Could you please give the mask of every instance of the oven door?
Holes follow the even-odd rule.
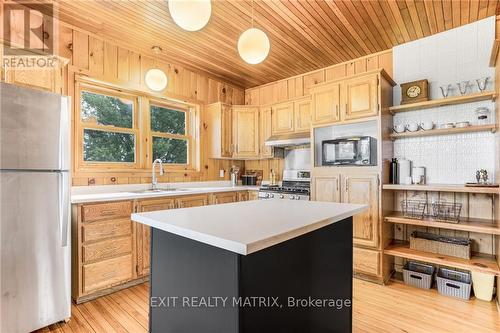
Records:
[[[344,139],[339,139],[335,140],[322,141],[322,165],[352,165],[356,164],[357,151],[358,145],[358,140]]]

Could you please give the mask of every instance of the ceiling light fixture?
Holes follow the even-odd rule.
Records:
[[[211,0],[169,0],[168,5],[171,17],[178,26],[187,31],[197,31],[203,28],[209,21],[211,14]]]
[[[157,68],[154,63],[153,69],[152,67],[146,72],[145,77],[145,83],[148,88],[156,92],[163,91],[166,87],[168,83],[168,79],[165,73],[161,69]],[[158,56],[162,51],[161,47],[157,46],[153,46],[152,49],[154,53]]]
[[[252,0],[252,8],[251,23],[252,27],[241,34],[239,38],[237,46],[240,57],[246,62],[250,64],[256,64],[260,63],[266,59],[269,53],[270,49],[270,42],[268,37],[265,32],[257,28],[254,28],[254,1]]]

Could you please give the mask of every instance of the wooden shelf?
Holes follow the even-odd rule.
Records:
[[[430,136],[437,136],[444,135],[457,134],[471,132],[481,132],[488,131],[495,132],[497,128],[495,124],[490,124],[486,125],[477,125],[460,128],[454,127],[456,128],[447,128],[428,130],[425,131],[423,130],[412,132],[394,133],[390,134],[390,138],[393,140],[401,138],[417,137]]]
[[[404,217],[401,212],[394,212],[384,218],[385,222],[420,226],[424,227],[443,228],[443,229],[456,230],[489,234],[500,235],[500,226],[496,220],[480,219],[474,219],[462,220],[458,223],[449,223],[435,220],[431,217],[425,217],[421,220]]]
[[[500,275],[500,268],[495,260],[494,256],[482,255],[473,255],[470,260],[439,254],[420,251],[410,249],[408,244],[393,244],[384,249],[384,254],[410,259],[432,263],[434,264],[448,266],[473,271],[496,275]]]
[[[420,110],[437,107],[467,103],[477,102],[478,101],[489,100],[494,101],[498,95],[494,92],[490,91],[488,92],[478,93],[462,96],[457,96],[414,103],[395,106],[390,107],[389,110],[392,113],[403,112],[415,110]]]
[[[463,184],[436,184],[414,185],[387,184],[383,184],[382,187],[385,190],[392,190],[415,191],[442,192],[467,193],[494,194],[500,194],[500,187],[467,187]]]

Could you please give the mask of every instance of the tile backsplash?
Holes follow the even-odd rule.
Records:
[[[494,69],[489,67],[489,58],[495,34],[495,18],[490,18],[483,20],[422,39],[395,47],[393,53],[394,78],[398,85],[394,89],[394,105],[400,105],[400,83],[426,78],[429,82],[431,99],[442,98],[439,86],[450,83],[454,87],[449,96],[459,95],[456,83],[463,80],[471,80],[471,86],[468,93],[477,93],[478,89],[475,79],[487,76],[491,77],[486,90],[494,90]],[[394,157],[410,159],[414,166],[426,166],[426,183],[461,183],[475,181],[475,174],[478,169],[486,169],[492,179],[495,169],[495,161],[497,152],[495,148],[495,134],[488,132],[478,132],[448,135],[397,139],[394,143]],[[478,123],[475,111],[476,107],[488,107],[491,111],[491,118],[489,122],[494,123],[495,105],[492,101],[477,102],[399,113],[394,116],[394,124],[421,123],[425,121],[431,121],[438,126],[445,123],[467,121],[474,125]]]

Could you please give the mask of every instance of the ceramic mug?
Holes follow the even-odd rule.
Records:
[[[455,127],[460,128],[464,128],[470,126],[470,123],[467,121],[462,121],[464,122],[459,122],[455,123]]]
[[[406,128],[406,126],[402,124],[398,124],[400,125],[396,125],[393,127],[393,131],[396,133],[401,133],[405,132]]]
[[[406,129],[410,132],[414,132],[418,131],[419,127],[420,126],[416,123],[410,123],[406,125]]]
[[[426,131],[428,130],[432,130],[434,127],[434,123],[431,121],[425,121],[420,124],[421,129]]]

